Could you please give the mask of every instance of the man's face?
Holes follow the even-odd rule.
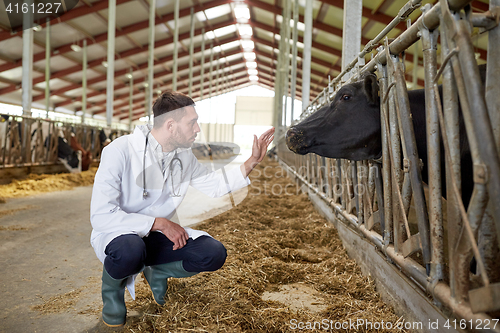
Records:
[[[200,132],[200,128],[197,122],[198,116],[196,112],[194,107],[190,106],[185,108],[184,115],[179,122],[175,122],[175,126],[174,131],[173,140],[175,144],[178,148],[187,148],[191,147],[196,138],[198,132]]]

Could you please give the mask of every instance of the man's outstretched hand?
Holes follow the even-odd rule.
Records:
[[[252,155],[241,167],[241,171],[246,178],[251,171],[252,171],[255,166],[263,160],[266,154],[268,147],[273,140],[274,136],[275,128],[273,127],[264,133],[257,139],[257,135],[254,135],[254,140],[252,148]]]

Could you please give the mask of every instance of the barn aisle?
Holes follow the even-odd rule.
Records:
[[[0,271],[2,278],[0,289],[2,300],[0,304],[0,332],[12,333],[31,332],[84,332],[93,328],[99,323],[100,289],[101,264],[96,259],[89,242],[91,229],[89,221],[89,208],[92,186],[86,186],[67,191],[62,191],[40,194],[23,198],[7,199],[6,203],[0,205]]]

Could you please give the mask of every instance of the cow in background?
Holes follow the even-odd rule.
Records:
[[[70,146],[73,150],[77,152],[81,152],[81,171],[84,171],[88,170],[92,161],[92,155],[91,151],[87,151],[77,142],[76,137],[73,132],[71,136]]]

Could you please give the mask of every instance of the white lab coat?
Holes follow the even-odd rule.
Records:
[[[146,150],[145,165],[143,163],[146,137],[138,125],[132,134],[120,137],[104,148],[101,157],[100,165],[95,177],[91,203],[91,222],[93,229],[91,236],[91,243],[100,261],[104,263],[105,255],[104,250],[111,240],[123,234],[136,234],[142,237],[148,235],[156,217],[171,218],[182,201],[190,185],[211,197],[217,197],[228,193],[228,186],[233,192],[250,184],[248,177],[244,178],[239,167],[226,172],[228,183],[227,185],[221,172],[212,172],[198,162],[191,149],[178,149],[178,158],[182,161],[183,171],[179,172],[180,168],[174,168],[174,188],[172,188],[171,175],[168,166],[164,176],[149,144]],[[189,236],[194,239],[207,233],[189,228],[185,228]],[[146,189],[148,196],[143,198],[143,174],[146,170]],[[174,193],[181,195],[175,198]]]

